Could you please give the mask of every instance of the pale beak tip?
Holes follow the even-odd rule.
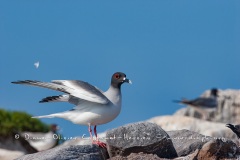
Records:
[[[133,81],[129,80],[129,84],[132,84],[132,82]]]

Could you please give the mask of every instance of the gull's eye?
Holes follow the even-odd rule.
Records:
[[[118,75],[117,73],[115,76],[116,79],[119,79],[120,77],[119,73]]]

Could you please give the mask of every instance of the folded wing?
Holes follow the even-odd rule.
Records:
[[[213,108],[217,106],[217,102],[216,99],[208,98],[196,98],[198,99],[190,100],[182,100],[181,103],[189,105],[198,106],[207,107],[211,107]]]

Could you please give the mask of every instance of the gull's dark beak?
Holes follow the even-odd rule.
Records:
[[[230,129],[234,128],[234,125],[230,124],[226,124],[226,127],[230,128]]]
[[[124,77],[123,79],[123,83],[124,82],[131,84],[132,84],[132,81]]]

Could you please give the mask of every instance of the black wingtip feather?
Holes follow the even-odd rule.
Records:
[[[14,81],[10,83],[17,84],[22,84],[35,83],[40,81],[32,80],[17,80],[19,81]]]
[[[10,83],[16,84],[20,84],[22,82],[20,81],[14,81]]]
[[[44,100],[41,100],[41,101],[38,102],[40,103],[44,103],[49,101]]]
[[[61,95],[57,96],[51,96],[44,98],[40,101],[39,102],[39,103],[43,103],[53,101],[58,99],[63,96]]]

